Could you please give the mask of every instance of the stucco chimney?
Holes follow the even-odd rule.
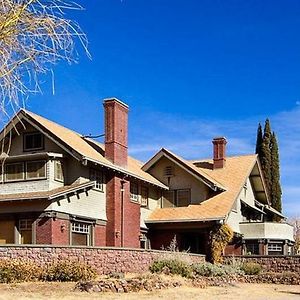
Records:
[[[105,112],[105,157],[113,163],[122,167],[127,167],[128,153],[128,107],[126,104],[115,98],[110,98],[108,99],[104,99],[103,103]]]
[[[218,138],[214,138],[212,142],[213,144],[213,169],[219,169],[225,167],[226,159],[226,146],[227,142],[225,138],[223,137],[216,137]]]

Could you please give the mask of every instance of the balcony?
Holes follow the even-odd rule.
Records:
[[[243,233],[244,239],[262,239],[283,240],[287,240],[294,241],[293,234],[293,227],[290,225],[285,223],[267,222],[250,222],[245,223],[240,223],[240,231],[242,235]]]

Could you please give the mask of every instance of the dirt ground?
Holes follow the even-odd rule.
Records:
[[[38,283],[4,284],[0,284],[0,299],[7,300],[18,299],[65,299],[69,300],[78,299],[92,299],[111,300],[116,299],[125,300],[130,299],[135,300],[158,299],[167,300],[171,299],[174,300],[197,299],[206,300],[211,299],[215,300],[222,299],[226,299],[235,300],[240,299],[245,300],[272,299],[276,300],[295,299],[300,299],[300,286],[275,285],[259,284],[238,284],[227,287],[211,287],[203,289],[187,287],[182,287],[158,291],[152,292],[143,292],[127,294],[98,293],[76,292],[74,290],[75,283],[42,283]]]

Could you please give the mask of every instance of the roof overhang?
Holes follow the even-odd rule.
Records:
[[[163,148],[158,152],[147,162],[146,162],[142,168],[142,170],[146,171],[146,172],[156,163],[163,157],[167,158],[183,169],[194,177],[202,182],[214,191],[220,190],[225,192],[226,188],[225,187],[218,183],[217,183],[211,179],[210,180],[210,176],[206,174],[204,175],[201,174],[193,168],[187,163],[171,153],[171,152],[166,149]]]
[[[221,217],[208,218],[190,219],[178,219],[160,220],[145,220],[144,222],[147,224],[154,224],[171,223],[188,223],[203,222],[220,221],[225,220],[225,216]]]
[[[252,205],[242,200],[241,199],[241,203],[245,205],[245,206],[250,208],[251,209],[255,210],[255,211],[260,213],[262,214],[266,214],[265,212],[254,205]]]
[[[169,188],[165,185],[163,183],[157,182],[152,181],[137,175],[131,172],[124,168],[111,164],[106,164],[102,162],[98,161],[88,157],[83,157],[82,162],[85,165],[87,165],[87,162],[90,162],[94,164],[97,164],[115,171],[125,175],[125,176],[129,176],[148,183],[159,187],[163,189],[168,190]]]

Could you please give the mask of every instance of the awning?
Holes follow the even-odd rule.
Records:
[[[242,200],[241,199],[241,203],[242,203],[246,206],[257,211],[258,212],[262,214],[267,214],[265,212],[254,205],[252,205]]]
[[[274,214],[275,214],[281,217],[281,218],[285,218],[285,216],[283,215],[278,211],[272,207],[268,205],[265,205],[264,208],[265,209],[273,213]]]

